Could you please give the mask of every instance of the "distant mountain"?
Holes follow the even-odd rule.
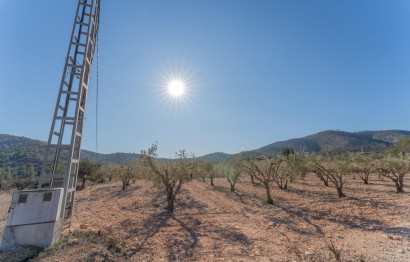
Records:
[[[125,163],[139,159],[140,154],[132,153],[122,153],[120,152],[108,154],[101,154],[86,150],[82,150],[81,153],[81,159],[88,160],[95,162],[100,162],[106,164],[120,164]]]
[[[309,152],[344,152],[353,150],[376,151],[384,151],[394,146],[394,143],[404,138],[410,138],[410,131],[398,130],[349,132],[328,130],[300,138],[292,139],[284,141],[276,142],[258,149],[242,152],[242,154],[247,156],[268,155],[278,153],[285,147],[290,147],[296,150],[303,148]],[[0,167],[9,167],[15,170],[21,169],[27,166],[34,166],[37,172],[39,172],[46,145],[45,142],[24,137],[13,136],[13,135],[0,134]],[[98,154],[94,152],[82,149],[81,158],[93,161],[100,161],[105,164],[120,163],[124,163],[138,159],[139,154],[131,153]],[[199,159],[209,159],[215,162],[220,162],[230,158],[235,155],[220,152],[216,152],[199,157]]]
[[[38,173],[39,173],[43,159],[46,146],[45,142],[24,137],[15,136],[4,134],[0,134],[0,168],[9,167],[14,170],[18,171],[26,166],[33,166]],[[96,162],[99,161],[106,164],[120,163],[124,163],[135,160],[139,157],[139,154],[131,153],[98,154],[94,152],[86,150],[81,150],[81,159],[84,159]]]
[[[233,155],[220,152],[215,152],[217,153],[213,153],[209,154],[199,157],[199,159],[208,159],[214,162],[218,163],[228,159],[232,157]]]
[[[266,155],[278,153],[285,147],[290,147],[296,150],[304,149],[309,152],[343,152],[355,150],[372,151],[384,151],[394,146],[394,143],[404,138],[410,138],[410,131],[397,130],[375,131],[349,132],[328,130],[330,131],[324,131],[304,137],[277,142],[271,144],[254,150],[243,152],[244,155],[252,156],[253,155]]]

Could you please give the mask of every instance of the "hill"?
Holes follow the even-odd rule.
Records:
[[[215,153],[207,154],[203,156],[199,157],[199,159],[208,159],[214,162],[218,163],[223,161],[232,157],[234,155],[224,153],[222,152],[217,152]]]
[[[302,148],[309,152],[343,152],[355,150],[372,151],[384,151],[394,146],[394,144],[401,139],[410,137],[410,131],[398,130],[374,131],[349,132],[328,130],[304,137],[277,142],[271,144],[254,150],[244,152],[242,153],[249,156],[256,155],[266,155],[278,153],[285,147],[290,147],[299,150]]]
[[[296,150],[303,148],[309,152],[344,152],[352,150],[377,151],[383,151],[393,147],[394,143],[404,138],[410,138],[410,131],[398,130],[374,131],[363,131],[354,133],[341,131],[334,131],[330,130],[321,132],[311,135],[305,137],[276,142],[254,150],[242,152],[242,154],[249,156],[264,155],[268,155],[278,153],[285,147],[290,147]],[[0,134],[0,167],[9,167],[15,170],[21,169],[27,166],[33,166],[37,172],[39,172],[46,144],[45,142],[28,138],[4,134]],[[100,154],[87,150],[81,150],[81,158],[93,161],[100,161],[105,164],[124,163],[137,159],[140,154],[132,153],[122,153]],[[220,152],[217,152],[198,157],[201,159],[210,159],[215,162],[220,162],[230,158],[234,155]]]
[[[33,166],[38,174],[39,173],[43,159],[46,146],[46,142],[23,137],[16,136],[5,134],[0,134],[0,168],[9,167],[17,172],[27,166]],[[129,161],[136,160],[140,154],[130,153],[122,153],[100,154],[87,150],[81,150],[81,158],[84,160],[88,160],[96,162],[100,161],[105,164],[121,163],[125,163]]]

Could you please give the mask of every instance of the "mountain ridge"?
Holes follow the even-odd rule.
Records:
[[[303,148],[305,151],[318,153],[327,152],[343,152],[355,150],[356,151],[384,151],[393,147],[396,142],[404,138],[410,138],[410,131],[402,130],[391,130],[369,131],[350,132],[335,130],[327,130],[299,138],[295,138],[282,141],[278,141],[256,149],[237,153],[247,156],[269,155],[279,153],[285,147],[290,147],[298,151]],[[20,168],[23,166],[34,166],[38,172],[43,158],[46,142],[30,138],[5,134],[0,134],[0,167],[10,167],[14,169]],[[100,161],[105,164],[124,163],[138,158],[140,154],[119,152],[107,154],[98,153],[88,150],[82,149],[81,154],[81,158],[85,160],[96,161]],[[215,162],[220,162],[230,158],[238,154],[229,154],[221,152],[216,152],[197,157],[200,159],[209,159]]]

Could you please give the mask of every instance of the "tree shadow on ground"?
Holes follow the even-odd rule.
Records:
[[[410,228],[406,227],[383,227],[376,229],[382,231],[387,234],[391,234],[401,237],[407,241],[410,241]]]
[[[365,207],[370,205],[371,207],[379,209],[388,210],[389,215],[397,215],[401,214],[400,210],[400,206],[394,203],[390,202],[385,202],[381,200],[377,200],[369,198],[365,199],[361,199],[356,197],[347,197],[346,200],[352,201],[354,205],[355,205],[361,208],[365,208]],[[394,211],[396,212],[391,212]]]
[[[185,237],[181,239],[177,237],[170,240],[167,244],[167,256],[169,261],[174,261],[180,258],[192,258],[194,255],[194,251],[198,244],[198,230],[201,224],[201,222],[197,219],[190,217],[186,219],[178,218],[174,215],[171,215],[171,219],[175,221],[185,232]]]
[[[175,205],[177,209],[186,210],[193,210],[191,209],[201,212],[205,212],[208,207],[209,206],[205,203],[201,201],[197,200],[193,197],[192,196],[188,190],[184,189],[182,189],[178,195],[175,201]]]
[[[101,194],[108,195],[113,198],[124,198],[129,197],[136,192],[133,191],[143,188],[141,186],[134,183],[129,185],[126,190],[122,190],[121,191],[122,185],[119,184],[115,186],[111,185],[112,186],[106,186],[94,189],[90,192],[90,197]]]
[[[130,256],[138,255],[138,253],[143,251],[150,239],[154,237],[162,228],[170,226],[170,221],[173,220],[181,230],[177,230],[177,234],[168,236],[169,240],[165,243],[167,250],[168,261],[174,261],[183,258],[192,258],[194,255],[194,251],[198,244],[198,235],[197,231],[201,224],[199,220],[191,217],[179,218],[171,213],[164,212],[160,213],[156,213],[152,214],[141,223],[130,219],[126,219],[120,222],[122,229],[127,232],[125,239],[135,239],[136,243],[131,249]],[[112,231],[113,229],[107,231]]]
[[[290,218],[285,219],[285,218],[281,219],[275,218],[269,218],[272,223],[277,224],[283,224],[287,225],[287,228],[296,233],[303,235],[312,235],[315,234],[307,230],[301,228],[295,223],[294,218],[300,218],[306,223],[314,228],[316,233],[321,235],[325,235],[325,234],[321,227],[315,223],[311,220],[316,218],[312,216],[312,210],[305,208],[287,207],[282,205],[278,203],[274,203],[273,206],[279,208],[288,214]]]
[[[233,199],[237,198],[238,199],[239,199],[242,204],[248,205],[249,203],[246,202],[245,199],[254,200],[256,200],[256,202],[252,202],[252,204],[257,206],[258,207],[262,206],[265,200],[263,198],[256,196],[252,194],[248,194],[244,192],[240,192],[236,191],[237,192],[231,192],[230,189],[222,186],[216,186],[209,190],[213,190],[222,193],[227,197]]]
[[[291,188],[288,188],[287,192],[295,194],[300,195],[312,196],[320,198],[321,200],[322,201],[330,203],[332,203],[340,201],[340,198],[337,197],[336,189],[332,187],[327,187],[333,190],[335,191],[333,192],[315,191],[304,189],[298,189],[290,187]]]
[[[128,231],[126,238],[127,239],[135,238],[136,236],[140,239],[136,245],[133,249],[135,251],[130,255],[133,255],[140,251],[149,240],[151,238],[155,236],[161,229],[161,228],[166,227],[171,216],[169,213],[164,212],[160,213],[155,213],[148,217],[142,224],[136,221],[130,219],[126,219],[120,222],[120,224],[124,230]]]
[[[205,227],[204,228],[206,232],[207,233],[203,236],[207,236],[215,240],[221,240],[221,239],[225,240],[231,244],[237,244],[246,246],[250,246],[252,243],[245,234],[243,234],[240,230],[233,227],[220,227],[216,225],[209,225]]]
[[[370,232],[380,231],[387,234],[391,234],[402,237],[408,241],[410,241],[410,228],[402,227],[391,227],[385,224],[383,221],[375,219],[370,219],[364,216],[354,216],[348,213],[345,213],[337,215],[333,215],[323,211],[314,210],[307,208],[290,207],[275,203],[277,204],[273,205],[283,210],[289,215],[288,219],[269,218],[274,224],[284,224],[291,230],[297,233],[308,234],[313,234],[305,230],[301,230],[294,221],[294,218],[300,218],[308,224],[314,227],[317,233],[323,235],[325,234],[319,225],[311,221],[317,220],[326,220],[326,221],[344,226],[350,229],[358,229]]]

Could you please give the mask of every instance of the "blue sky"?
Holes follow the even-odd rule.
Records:
[[[100,75],[99,151],[104,153],[119,152],[139,152],[158,140],[159,154],[166,157],[183,148],[198,155],[219,151],[231,153],[258,148],[273,142],[308,135],[322,130],[335,129],[350,131],[392,129],[410,130],[410,87],[410,2],[405,0],[389,1],[367,0],[327,1],[240,1],[236,0],[172,1],[114,1],[102,0],[99,71]],[[26,1],[0,0],[0,132],[43,140],[47,139],[62,72],[77,1],[58,1],[46,0]],[[95,62],[90,83],[83,148],[95,151]],[[164,88],[172,75],[179,75],[187,84],[187,94],[183,99],[172,101]]]

